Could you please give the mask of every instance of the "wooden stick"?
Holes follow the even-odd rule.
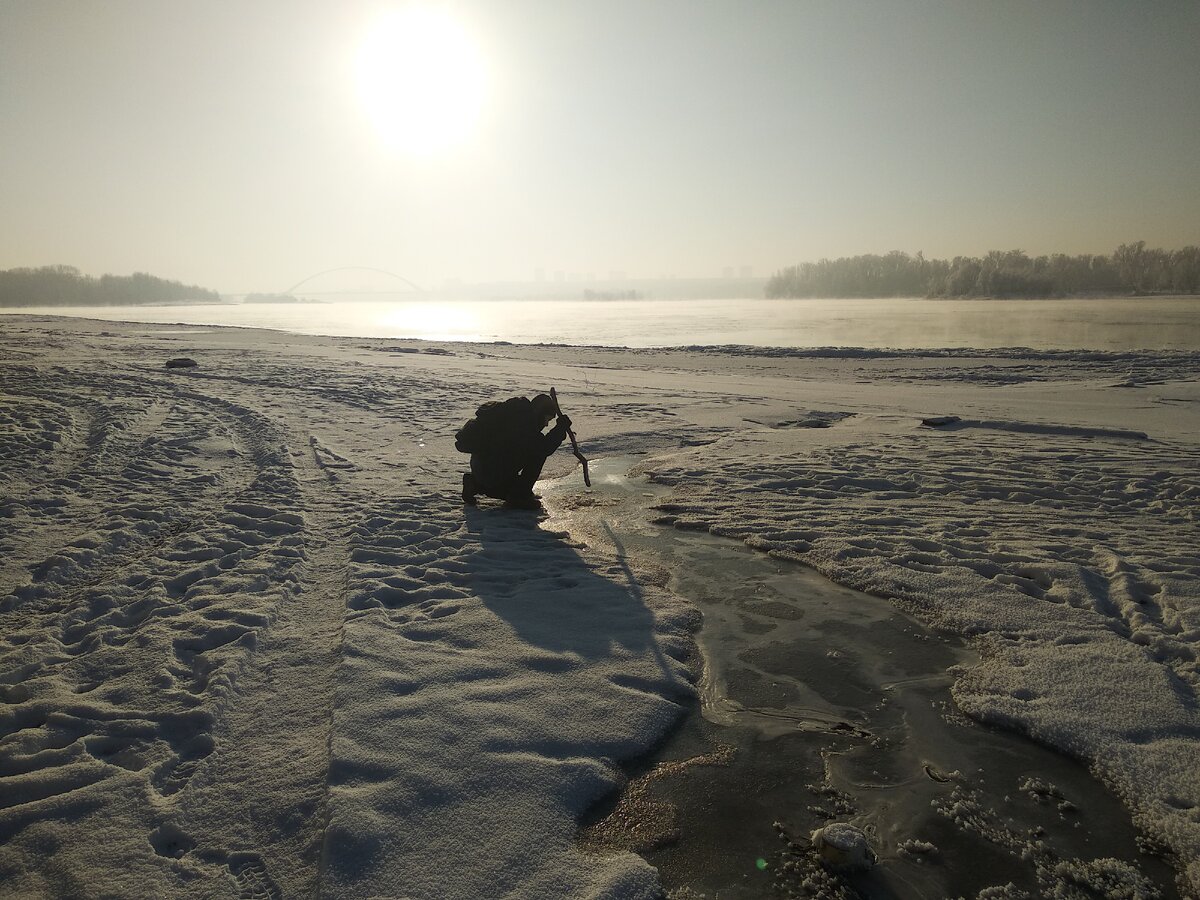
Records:
[[[574,456],[581,462],[583,471],[585,486],[590,487],[591,485],[589,470],[589,461],[582,453],[579,448],[575,433],[572,429],[568,428],[567,433],[570,440]],[[558,401],[556,390],[552,387],[550,390],[550,395],[555,405],[556,414],[561,416],[562,414]]]

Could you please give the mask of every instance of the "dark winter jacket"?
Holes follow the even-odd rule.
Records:
[[[556,451],[566,438],[566,427],[558,423],[548,432],[543,434],[541,428],[541,418],[527,397],[514,397],[488,410],[487,441],[478,451],[476,455],[514,460],[524,460],[537,456],[544,458]]]

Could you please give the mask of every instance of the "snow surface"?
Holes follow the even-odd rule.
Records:
[[[667,350],[451,345],[308,337],[242,329],[163,328],[37,317],[4,317],[0,338],[0,896],[655,897],[655,870],[634,854],[598,858],[575,844],[579,815],[620,781],[618,763],[647,751],[676,720],[698,674],[690,637],[696,615],[659,586],[521,512],[462,508],[453,432],[483,400],[557,387],[589,454],[650,454],[641,466],[672,491],[656,514],[669,524],[706,529],[815,566],[838,581],[892,598],[932,623],[972,637],[984,661],[959,675],[954,698],[970,716],[1018,729],[1090,763],[1200,890],[1200,721],[1196,701],[1200,631],[1200,354],[1182,353]],[[562,451],[547,474],[569,472],[575,461]],[[945,414],[959,421],[931,429],[920,420]],[[190,370],[163,366],[179,355],[198,361]]]

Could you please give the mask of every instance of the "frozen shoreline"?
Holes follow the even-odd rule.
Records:
[[[956,672],[979,661],[958,638],[930,631],[887,600],[833,584],[809,568],[697,530],[656,527],[647,523],[666,488],[624,473],[633,461],[619,458],[593,459],[590,493],[575,473],[545,486],[556,514],[586,539],[669,579],[666,586],[702,611],[704,622],[696,637],[705,663],[696,710],[664,743],[629,767],[631,780],[616,797],[590,814],[580,840],[603,854],[631,850],[647,855],[668,889],[713,897],[754,900],[770,893],[813,895],[812,884],[824,880],[831,896],[846,887],[866,897],[976,897],[984,888],[1012,885],[1006,896],[1065,896],[1083,884],[1106,896],[1175,897],[1171,868],[1144,853],[1125,808],[1076,762],[1007,730],[982,726],[957,713],[948,693]],[[863,830],[879,863],[868,871],[837,879],[821,871],[806,837],[834,820]]]
[[[1200,856],[1196,649],[1199,641],[1200,353],[956,351],[952,354],[649,350],[456,344],[308,337],[245,329],[181,328],[8,316],[0,320],[0,465],[4,474],[0,774],[8,804],[0,811],[0,890],[33,896],[125,887],[172,896],[220,896],[271,883],[286,895],[468,897],[501,891],[520,896],[654,896],[654,871],[636,856],[597,860],[574,847],[576,818],[618,780],[612,761],[638,756],[673,723],[696,675],[687,634],[693,614],[654,585],[629,584],[619,566],[506,512],[462,512],[451,433],[483,399],[557,386],[588,449],[658,454],[645,465],[674,490],[663,520],[714,531],[813,565],[840,582],[895,599],[927,620],[973,637],[985,660],[955,685],[956,701],[975,717],[1016,728],[1090,762],[1132,810],[1138,825],[1188,863]],[[959,415],[958,431],[922,428],[922,416]],[[195,370],[163,369],[173,355],[196,358]],[[1200,890],[1200,864],[1190,863],[1190,890]],[[563,452],[550,475],[574,464]]]

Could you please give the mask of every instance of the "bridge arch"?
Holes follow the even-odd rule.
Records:
[[[344,271],[369,271],[389,276],[405,283],[419,293],[425,293],[424,289],[410,280],[393,272],[375,267],[363,266],[341,266],[320,271],[306,277],[288,289],[283,293],[291,294],[305,284],[314,279],[327,274]]]

